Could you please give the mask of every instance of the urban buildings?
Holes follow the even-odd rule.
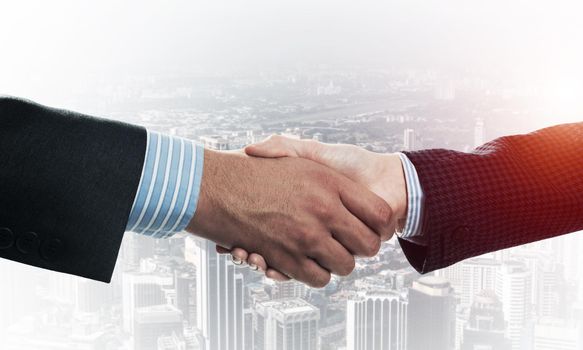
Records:
[[[387,289],[385,290],[366,292],[348,300],[346,315],[346,341],[348,350],[407,350],[407,298],[396,291]]]
[[[511,350],[518,350],[522,348],[525,341],[525,327],[531,311],[531,291],[532,277],[525,264],[518,261],[505,261],[497,274],[496,287],[496,294],[503,303],[503,310],[507,323],[507,334],[512,343]]]
[[[423,277],[410,267],[396,240],[385,243],[377,257],[357,260],[357,268],[349,277],[334,277],[330,285],[320,291],[292,281],[282,283],[265,280],[260,274],[232,264],[229,258],[217,255],[213,244],[184,233],[162,241],[127,232],[111,284],[103,284],[0,260],[0,275],[4,276],[0,296],[0,350],[55,350],[55,344],[63,344],[58,350],[117,350],[157,348],[162,350],[283,349],[289,350],[390,349],[504,350],[581,349],[576,339],[583,316],[583,235],[577,233],[469,259]],[[215,79],[137,77],[98,89],[104,93],[78,109],[83,110],[104,106],[99,113],[161,131],[194,139],[213,149],[234,150],[274,133],[301,139],[317,139],[332,143],[350,143],[379,153],[435,147],[468,151],[491,135],[501,135],[528,125],[537,115],[507,95],[510,90],[468,75],[463,84],[427,71],[377,71],[360,73],[356,69],[300,70],[289,72]],[[441,97],[434,95],[441,88]]]
[[[303,349],[308,350],[314,350],[318,349],[318,340],[317,335],[320,316],[319,310],[314,306],[302,299],[296,298],[260,302],[256,304],[255,335],[255,350],[268,350],[272,349],[285,350]]]
[[[495,294],[493,290],[483,290],[476,295],[472,305],[467,323],[463,330],[463,335],[460,350],[467,350],[484,349],[495,350],[510,350],[511,344],[505,334],[506,326],[504,314],[502,308],[502,304]]]
[[[426,276],[415,281],[409,290],[408,301],[407,343],[408,349],[413,350],[435,349],[436,350],[453,350],[455,334],[455,301],[453,289],[448,281],[439,277],[431,276]]]

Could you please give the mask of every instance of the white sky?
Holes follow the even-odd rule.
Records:
[[[527,80],[548,82],[558,99],[564,99],[564,90],[571,91],[583,81],[583,22],[580,17],[583,9],[579,1],[523,1],[501,0],[482,1],[452,0],[344,1],[293,0],[199,1],[195,0],[143,1],[14,0],[0,5],[0,93],[26,92],[30,86],[64,84],[70,81],[138,72],[191,71],[217,72],[234,69],[320,63],[329,64],[341,63],[463,70],[481,68],[487,71],[501,70],[510,72]]]

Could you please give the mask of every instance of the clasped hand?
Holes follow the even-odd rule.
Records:
[[[217,243],[218,253],[231,253],[236,261],[249,263],[265,272],[267,277],[279,280],[296,279],[314,287],[324,287],[330,280],[332,274],[347,275],[355,268],[354,256],[374,256],[380,248],[381,241],[389,239],[395,231],[398,220],[404,217],[406,212],[406,187],[400,159],[397,154],[377,154],[351,145],[326,145],[310,140],[296,140],[278,136],[273,136],[263,142],[245,148],[246,155],[239,152],[220,152],[205,150],[204,171],[197,211],[187,230]]]

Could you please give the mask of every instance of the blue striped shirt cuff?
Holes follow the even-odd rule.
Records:
[[[407,186],[408,207],[407,212],[406,222],[402,231],[397,233],[398,236],[402,238],[412,238],[421,235],[421,221],[423,213],[423,204],[424,196],[418,176],[415,167],[406,155],[402,153],[398,153],[402,163],[405,175]]]
[[[185,139],[162,134],[148,130],[145,158],[141,177],[127,225],[126,230],[158,238],[166,238],[185,229],[196,210],[202,176],[204,153],[203,147]]]

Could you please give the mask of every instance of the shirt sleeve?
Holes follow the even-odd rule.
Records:
[[[141,177],[127,224],[126,230],[158,238],[165,238],[183,230],[194,215],[197,205],[202,177],[204,153],[203,147],[189,140],[162,134],[148,130],[145,157]]]
[[[397,232],[397,235],[401,238],[405,239],[417,237],[421,234],[421,221],[423,214],[423,210],[424,194],[415,167],[406,155],[400,152],[399,155],[403,166],[407,187],[407,214],[405,223],[401,232]]]

